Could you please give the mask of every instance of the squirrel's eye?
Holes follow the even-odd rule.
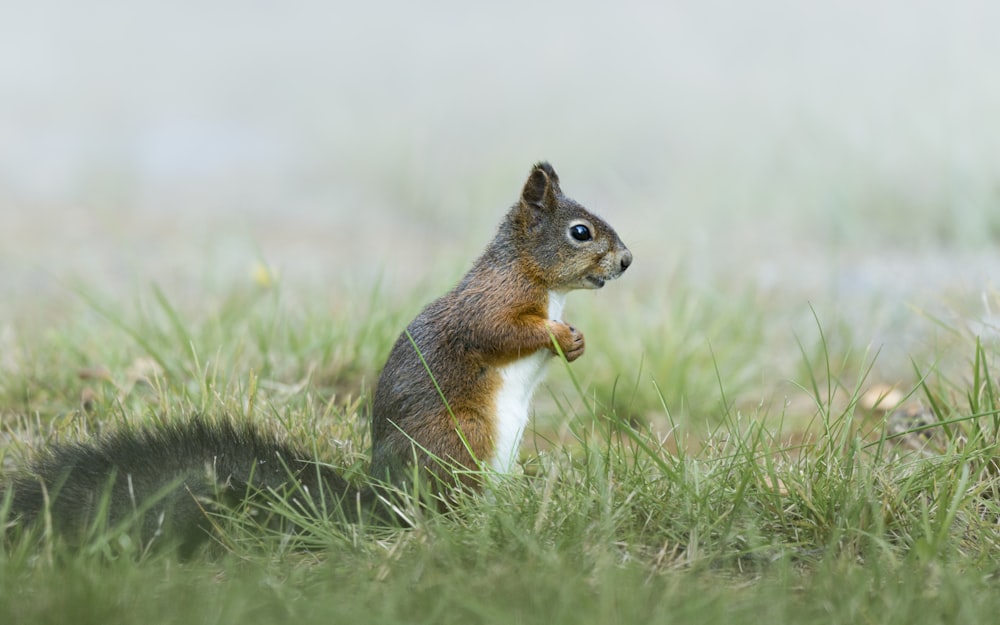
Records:
[[[576,240],[582,242],[588,241],[592,239],[592,235],[589,228],[582,224],[576,224],[570,228],[570,235]]]

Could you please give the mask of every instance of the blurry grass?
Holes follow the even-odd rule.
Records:
[[[727,291],[709,286],[695,285],[676,276],[638,301],[596,302],[579,313],[572,309],[567,315],[586,333],[589,353],[597,355],[574,369],[585,383],[589,397],[602,409],[631,424],[650,424],[664,432],[678,422],[706,432],[718,427],[729,415],[747,414],[784,420],[785,406],[791,393],[801,402],[805,394],[788,383],[822,375],[824,385],[850,383],[870,368],[872,356],[843,321],[822,319],[811,308],[800,304],[793,314],[771,294],[747,288]],[[796,407],[792,426],[802,427],[801,419],[811,417]],[[608,294],[619,301],[621,294]],[[823,363],[823,372],[813,369]]]
[[[989,622],[999,607],[998,570],[998,355],[996,340],[955,332],[960,351],[914,360],[913,398],[931,405],[945,424],[933,426],[940,443],[935,453],[907,453],[888,438],[882,417],[863,411],[859,403],[876,356],[815,311],[791,328],[753,293],[723,296],[676,281],[665,294],[606,310],[605,298],[572,302],[569,317],[587,333],[588,354],[570,367],[552,366],[548,396],[540,392],[536,441],[549,437],[550,445],[525,445],[526,477],[497,484],[490,496],[471,499],[453,516],[420,516],[412,530],[377,530],[312,520],[307,544],[242,523],[226,524],[220,555],[179,563],[168,553],[110,555],[8,542],[0,550],[0,622],[189,622],[542,623],[733,622],[856,623]],[[0,381],[4,467],[22,462],[32,446],[53,438],[75,438],[128,422],[186,419],[193,413],[247,415],[301,442],[355,478],[364,471],[367,451],[367,398],[384,355],[420,302],[389,311],[377,287],[339,302],[290,303],[274,284],[235,290],[220,300],[184,310],[155,288],[125,306],[85,292],[88,309],[64,325],[18,336]],[[772,398],[782,375],[792,379],[802,402]]]

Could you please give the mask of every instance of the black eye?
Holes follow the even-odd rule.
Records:
[[[570,236],[577,241],[584,242],[592,239],[592,235],[590,229],[586,226],[582,224],[577,224],[569,228]]]

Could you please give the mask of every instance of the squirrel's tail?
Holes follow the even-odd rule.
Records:
[[[339,516],[350,523],[365,518],[381,520],[379,503],[373,491],[357,489],[329,467],[310,459],[308,455],[247,423],[215,422],[197,418],[188,422],[150,428],[128,429],[85,443],[59,445],[44,451],[38,461],[9,484],[9,520],[23,527],[44,523],[59,533],[77,537],[101,522],[109,528],[133,521],[144,543],[158,539],[177,542],[182,551],[189,551],[208,538],[213,525],[212,512],[250,502],[262,496],[276,496],[294,505],[301,514]]]

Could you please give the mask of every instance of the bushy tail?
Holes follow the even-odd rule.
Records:
[[[111,527],[134,521],[144,542],[160,539],[175,542],[186,553],[208,538],[212,527],[211,513],[225,507],[238,506],[262,494],[276,494],[295,504],[305,514],[339,515],[347,521],[357,521],[361,515],[374,515],[377,502],[373,492],[353,487],[332,469],[309,458],[308,454],[249,425],[227,421],[211,422],[197,417],[192,421],[153,428],[127,429],[87,443],[60,445],[44,451],[41,457],[11,483],[10,518],[21,528],[44,522],[60,534],[78,538],[97,523]]]

